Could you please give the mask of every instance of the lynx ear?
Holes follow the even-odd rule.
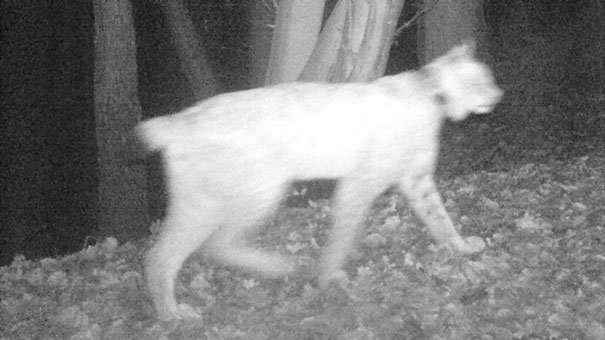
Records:
[[[452,48],[448,54],[452,59],[467,58],[473,58],[475,53],[476,47],[476,42],[472,39],[465,39],[462,44],[456,46]]]
[[[471,57],[474,56],[476,51],[476,43],[474,39],[470,38],[467,38],[463,40],[463,42],[462,46],[465,48],[466,52],[470,58]]]

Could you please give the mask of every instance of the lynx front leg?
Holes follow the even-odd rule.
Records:
[[[329,240],[321,261],[319,283],[321,287],[326,287],[331,280],[338,280],[346,277],[346,273],[341,269],[354,246],[362,228],[364,227],[364,216],[374,200],[387,187],[374,181],[354,178],[356,179],[344,179],[339,185],[336,195],[335,209],[333,219],[334,223]]]
[[[443,204],[432,177],[432,173],[428,172],[418,173],[411,176],[406,177],[400,181],[400,187],[409,200],[412,207],[419,219],[428,227],[431,234],[436,241],[440,244],[445,244],[451,246],[455,250],[464,253],[473,253],[481,251],[485,246],[484,241],[478,237],[471,237],[463,238],[455,228]]]
[[[164,223],[163,230],[157,243],[149,252],[146,259],[146,274],[147,284],[160,319],[164,320],[200,318],[200,316],[193,307],[186,304],[177,304],[174,291],[176,277],[182,265],[189,256],[198,249],[201,245],[220,224],[218,209],[209,203],[196,206],[183,200],[179,202],[171,202],[167,217]]]

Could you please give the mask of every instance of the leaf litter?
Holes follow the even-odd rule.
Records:
[[[508,171],[473,173],[439,183],[448,210],[464,235],[480,235],[489,245],[482,253],[462,257],[434,245],[401,196],[392,191],[379,199],[369,217],[365,235],[345,268],[348,278],[323,290],[317,289],[312,270],[329,230],[330,205],[328,201],[316,201],[308,208],[283,208],[258,239],[259,246],[298,256],[309,263],[309,273],[281,280],[268,280],[217,265],[200,257],[190,259],[179,275],[177,286],[178,299],[198,308],[204,317],[202,321],[159,322],[144,286],[143,259],[154,238],[120,245],[112,238],[70,256],[30,261],[18,255],[10,266],[0,267],[0,340],[19,339],[432,339],[530,340],[535,339],[605,339],[605,160],[598,155],[565,162],[554,161],[550,164],[527,164]],[[150,228],[157,234],[158,222]]]

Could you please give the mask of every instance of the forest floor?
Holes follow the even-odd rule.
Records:
[[[446,131],[445,143],[454,140],[458,148],[445,146],[445,174],[457,172],[461,174],[440,177],[439,186],[449,212],[464,235],[479,235],[489,244],[480,254],[463,257],[434,246],[399,194],[391,191],[378,200],[368,220],[370,224],[357,252],[345,268],[351,280],[320,291],[311,277],[299,277],[286,280],[266,280],[193,258],[183,268],[177,284],[178,298],[200,309],[202,321],[159,322],[144,288],[142,261],[153,239],[119,245],[112,238],[70,256],[31,261],[18,256],[10,266],[0,267],[0,339],[247,339],[390,339],[605,340],[605,151],[599,130],[582,138],[560,136],[577,133],[572,130],[538,127],[539,132],[521,133],[510,128],[499,130],[480,120]],[[283,207],[259,239],[259,245],[295,255],[317,259],[329,227],[330,201],[318,200],[303,208]],[[527,146],[555,131],[560,135],[540,143],[538,149]],[[536,162],[510,162],[532,154]],[[471,139],[484,134],[484,144]],[[561,143],[562,138],[575,138],[574,143]],[[602,115],[593,125],[604,124]],[[158,222],[152,228],[157,234]]]

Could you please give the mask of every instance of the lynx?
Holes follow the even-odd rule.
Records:
[[[215,96],[177,114],[154,118],[141,123],[137,128],[138,135],[149,150],[162,152],[169,194],[168,212],[158,241],[149,252],[146,261],[147,284],[160,319],[199,318],[199,314],[192,306],[177,303],[174,293],[175,281],[182,264],[193,253],[201,249],[216,261],[274,278],[292,274],[297,268],[295,259],[253,248],[245,242],[278,206],[293,180],[336,178],[340,180],[335,195],[333,225],[328,243],[319,265],[319,286],[346,275],[341,269],[363,226],[363,216],[377,196],[390,187],[397,186],[436,241],[460,253],[474,253],[484,249],[484,241],[477,237],[463,238],[455,228],[443,205],[433,179],[437,158],[440,127],[445,119],[462,120],[472,112],[480,114],[491,112],[504,93],[498,88],[488,67],[474,59],[474,46],[463,43],[419,70],[381,78],[367,83],[290,83]]]

